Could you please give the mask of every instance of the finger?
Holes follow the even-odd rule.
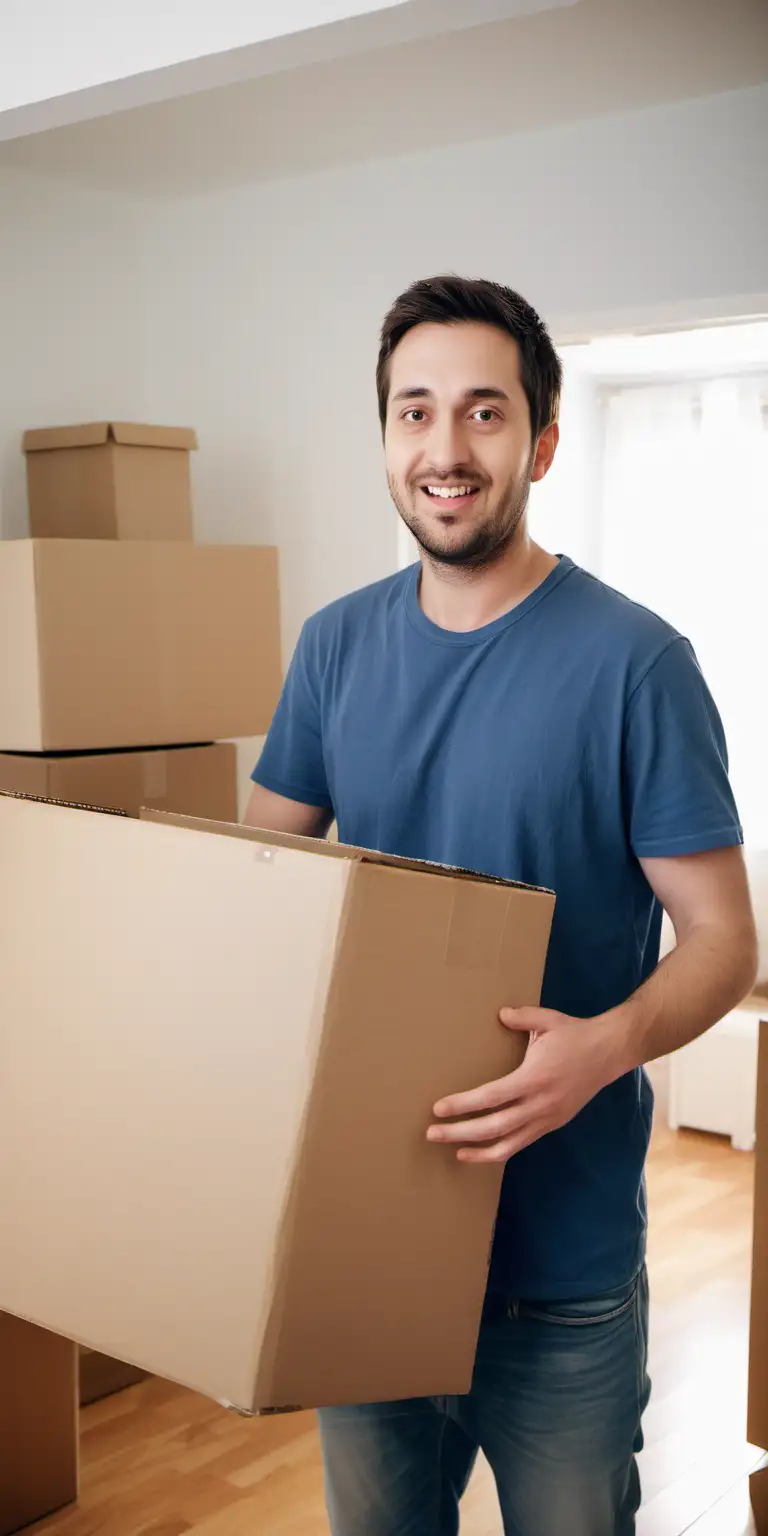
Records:
[[[480,1116],[467,1121],[431,1126],[427,1132],[428,1140],[450,1144],[476,1145],[526,1133],[531,1126],[543,1123],[546,1113],[546,1106],[538,1095],[494,1115]]]
[[[504,1163],[538,1139],[544,1132],[543,1128],[539,1130],[528,1129],[525,1133],[521,1132],[516,1135],[503,1138],[496,1142],[486,1146],[461,1147],[456,1153],[457,1161],[470,1164],[495,1164]]]
[[[518,1097],[522,1086],[519,1081],[519,1069],[500,1079],[486,1084],[476,1089],[446,1097],[433,1105],[433,1113],[440,1118],[457,1118],[464,1115],[480,1113],[496,1109],[513,1101]]]
[[[483,1115],[473,1119],[438,1125],[430,1125],[427,1135],[429,1141],[452,1144],[492,1142],[516,1130],[521,1120],[521,1113],[508,1110],[494,1114]]]
[[[512,1030],[541,1033],[553,1028],[561,1017],[555,1010],[527,1007],[518,1009],[510,1008],[502,1008],[499,1016],[505,1027]]]

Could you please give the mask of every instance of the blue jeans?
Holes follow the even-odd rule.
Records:
[[[647,1371],[648,1288],[645,1270],[636,1281],[615,1293],[573,1303],[488,1303],[483,1320],[472,1387],[467,1396],[450,1399],[425,1399],[323,1410],[320,1415],[328,1507],[333,1536],[458,1536],[459,1504],[480,1449],[490,1464],[499,1494],[505,1536],[632,1536],[641,1496],[635,1456],[642,1446],[641,1417],[651,1392]]]

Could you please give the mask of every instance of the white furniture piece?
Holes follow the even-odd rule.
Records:
[[[747,999],[705,1034],[670,1057],[670,1073],[668,1122],[671,1129],[688,1128],[729,1136],[735,1149],[754,1151],[758,1036],[759,1018],[768,1018],[768,998],[758,996]]]

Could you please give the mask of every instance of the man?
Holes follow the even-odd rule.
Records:
[[[631,1536],[640,1497],[635,1459],[648,1392],[644,1166],[651,1120],[651,1092],[641,1065],[697,1037],[749,991],[755,976],[755,937],[720,722],[691,648],[666,623],[531,541],[525,520],[530,484],[548,473],[557,445],[561,368],[547,329],[522,297],[494,283],[446,277],[416,283],[397,300],[384,321],[377,380],[389,488],[398,511],[420,545],[421,564],[330,606],[305,625],[259,766],[246,820],[257,826],[323,836],[335,815],[342,840],[551,887],[558,899],[540,1009],[504,1011],[502,1024],[531,1034],[523,1066],[501,1080],[481,1087],[466,1084],[434,1110],[435,1155],[507,1163],[472,1391],[466,1398],[371,1405],[321,1412],[328,1506],[334,1536],[456,1536],[459,1501],[480,1448],[495,1474],[507,1536]],[[662,907],[675,925],[677,949],[658,967]]]

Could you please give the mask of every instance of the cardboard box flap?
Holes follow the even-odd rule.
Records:
[[[411,859],[342,843],[332,843],[325,840],[259,829],[246,825],[224,823],[180,815],[176,813],[141,809],[141,819],[155,821],[193,830],[249,839],[273,847],[283,847],[300,851],[310,851],[332,858],[384,865],[419,872],[429,873],[540,893],[550,898],[553,893],[540,887],[531,886],[521,882],[424,860]]]
[[[101,815],[127,817],[127,812],[118,808],[104,807],[88,804],[78,801],[68,801],[50,796],[25,791],[4,789],[0,789],[0,798],[24,801],[61,808],[92,812]]]
[[[22,449],[26,453],[59,449],[102,445],[108,441],[110,424],[106,422],[47,428],[31,429],[24,432],[22,440]]]
[[[196,433],[192,428],[155,426],[137,423],[115,422],[97,422],[68,426],[27,430],[23,435],[22,448],[25,453],[101,445],[109,441],[126,445],[191,450],[197,447]]]
[[[128,445],[176,449],[189,451],[197,448],[197,437],[193,428],[156,426],[132,423],[110,423],[110,437],[117,443]]]

